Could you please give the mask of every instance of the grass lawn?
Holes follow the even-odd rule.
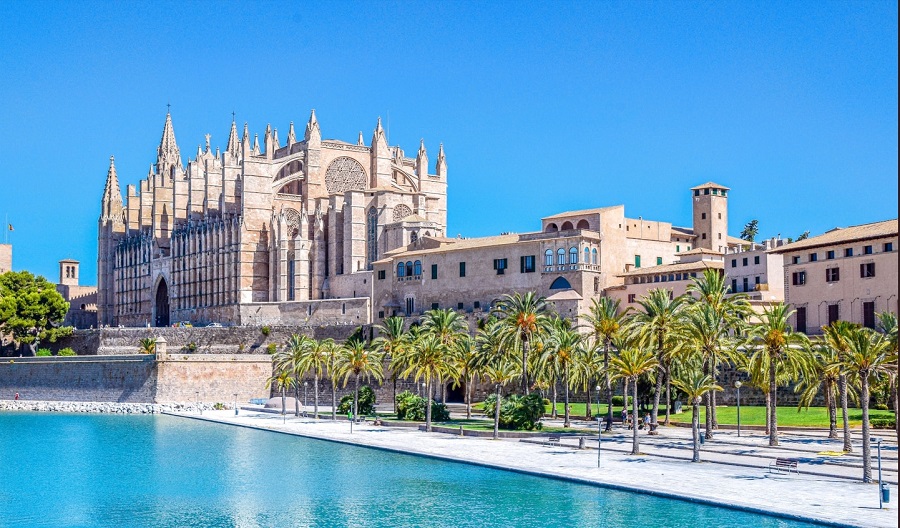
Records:
[[[779,407],[777,411],[778,426],[814,427],[827,428],[829,424],[828,411],[826,407],[811,407],[807,410],[797,411],[796,407]],[[741,425],[765,425],[765,406],[741,406]],[[737,407],[720,407],[719,406],[716,413],[718,424],[733,425],[737,424]],[[851,427],[860,427],[862,422],[862,413],[861,409],[850,408],[847,413]],[[887,419],[894,418],[894,413],[890,411],[869,409],[870,419],[882,418]],[[673,420],[681,422],[687,422],[691,420],[690,408],[686,407],[685,412],[679,415],[674,415]],[[701,424],[705,423],[705,409],[701,406],[700,419]],[[841,412],[838,408],[838,427],[841,428]]]

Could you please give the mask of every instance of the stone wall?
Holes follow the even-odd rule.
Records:
[[[241,304],[239,308],[241,325],[289,325],[293,323],[298,323],[302,326],[349,326],[353,327],[370,324],[369,298],[348,298],[340,299],[289,302],[249,303]]]
[[[272,374],[272,357],[266,354],[208,355],[174,353],[166,355],[166,359],[157,361],[157,388],[154,402],[159,403],[186,402],[208,402],[231,403],[236,399],[238,403],[245,403],[254,398],[263,398],[268,396],[269,391],[266,387],[266,382]]]

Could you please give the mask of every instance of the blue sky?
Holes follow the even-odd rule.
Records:
[[[0,3],[0,212],[13,224],[14,266],[56,278],[56,260],[73,257],[82,261],[82,283],[95,283],[97,219],[109,155],[115,155],[121,185],[139,182],[155,159],[167,105],[171,103],[176,136],[186,162],[210,132],[213,145],[225,146],[232,111],[257,134],[270,122],[284,139],[290,120],[302,127],[315,107],[324,137],[354,141],[361,129],[368,143],[378,115],[389,125],[390,141],[412,154],[423,137],[433,162],[439,142],[444,142],[449,168],[449,235],[477,236],[540,229],[539,217],[567,210],[624,203],[629,216],[690,225],[690,187],[711,180],[730,186],[730,232],[736,236],[748,220],[759,219],[761,236],[788,236],[896,217],[898,193],[897,2],[725,2],[427,2],[309,3],[267,2]]]

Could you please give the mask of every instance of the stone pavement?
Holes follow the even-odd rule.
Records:
[[[202,417],[195,414],[178,414],[186,417],[289,433],[297,435],[481,465],[676,498],[840,525],[867,527],[894,527],[898,526],[896,486],[891,486],[892,501],[886,509],[878,510],[878,485],[864,484],[845,475],[825,476],[807,471],[808,462],[801,463],[801,474],[769,474],[767,467],[774,455],[759,436],[740,439],[718,432],[715,440],[704,445],[701,457],[718,460],[696,464],[689,461],[690,452],[680,445],[687,441],[690,430],[677,428],[666,429],[664,437],[653,438],[641,433],[642,456],[629,456],[630,438],[619,432],[603,437],[599,469],[597,449],[573,449],[578,439],[566,439],[564,446],[550,446],[514,440],[495,440],[356,424],[351,435],[349,422],[287,417],[284,425],[280,415],[242,410],[238,417],[231,411],[205,411]],[[790,453],[811,458],[819,444],[806,442],[802,437],[792,444],[785,438],[784,447],[775,449],[780,456]],[[837,464],[820,464],[830,471],[862,471]],[[895,442],[892,447],[894,481],[896,482],[896,446]]]

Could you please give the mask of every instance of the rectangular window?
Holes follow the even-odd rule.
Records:
[[[703,233],[702,234],[702,239],[705,240],[706,240],[707,237],[705,232]]]
[[[826,268],[826,282],[838,282],[840,279],[839,268]]]
[[[893,243],[889,242],[884,244],[883,249],[884,252],[892,252],[893,250]]]
[[[863,251],[864,254],[868,255],[873,254],[873,246],[871,245],[866,245],[868,246],[864,246]]]
[[[439,308],[439,303],[432,303],[431,305],[431,309],[434,310],[438,310]]]
[[[701,213],[701,219],[706,219],[706,213]]]
[[[732,279],[731,286],[731,293],[735,293],[738,291],[737,288],[737,279]]]
[[[807,326],[806,307],[799,307],[796,309],[795,320],[796,320],[795,331],[803,333],[807,332]]]
[[[473,306],[473,308],[477,310],[481,308],[480,303],[480,301],[474,301]]]
[[[413,298],[407,298],[406,301],[406,314],[409,315],[415,312],[415,303]]]
[[[748,267],[748,258],[744,257],[743,259],[742,257],[742,266],[746,267],[747,265]]]
[[[816,262],[817,260],[817,253],[812,253],[810,254],[809,255],[809,261],[812,262]]]
[[[379,311],[378,314],[379,319],[384,319],[385,317],[385,312],[383,311]]]
[[[464,278],[462,277],[466,277],[466,262],[460,262],[459,265],[459,277]]]
[[[531,273],[535,272],[536,268],[536,257],[532,255],[520,257],[520,271],[523,273]]]
[[[680,252],[681,251],[680,246],[681,245],[676,245],[676,252]]]
[[[386,277],[386,271],[384,270],[379,270],[378,273],[377,278],[380,280],[384,280]]]
[[[839,304],[828,305],[827,311],[828,315],[828,324],[830,325],[838,320],[839,320]]]
[[[829,260],[835,259],[835,252],[834,250],[830,250],[826,252],[826,259]]]
[[[694,196],[700,196],[700,191],[699,189],[694,191]]]
[[[799,264],[800,262],[800,257],[798,256],[793,256],[792,259],[792,264]]]
[[[635,262],[634,267],[636,268],[640,268],[641,266],[641,256],[639,255],[635,255]]]
[[[657,265],[662,265],[663,261],[662,257],[657,257],[656,262]]]
[[[507,268],[507,261],[506,257],[501,259],[494,259],[493,268],[497,271],[497,275],[501,275],[505,273],[505,269]]]
[[[758,276],[756,276],[755,279],[755,284],[758,285],[761,283],[761,278]]]
[[[462,311],[464,308],[464,303],[461,302],[457,304],[457,310]]]
[[[438,277],[438,265],[436,264],[432,264],[431,267],[431,279],[437,279]]]
[[[760,264],[760,256],[756,255],[758,256],[754,256],[754,264],[756,265]]]
[[[860,265],[860,278],[870,278],[875,277],[875,263],[874,262],[870,263],[865,263]]]
[[[852,257],[853,255],[853,248],[845,248],[844,253],[845,257]]]
[[[634,303],[636,299],[636,294],[628,294],[628,303]]]
[[[737,267],[737,259],[732,259],[731,262],[731,267]]]
[[[876,320],[875,313],[875,305],[874,301],[870,302],[862,302],[863,314],[863,326],[867,328],[874,329]]]
[[[798,286],[806,284],[806,271],[800,271],[792,273],[792,285]]]
[[[743,291],[749,291],[749,279],[748,277],[744,277],[743,280]]]

